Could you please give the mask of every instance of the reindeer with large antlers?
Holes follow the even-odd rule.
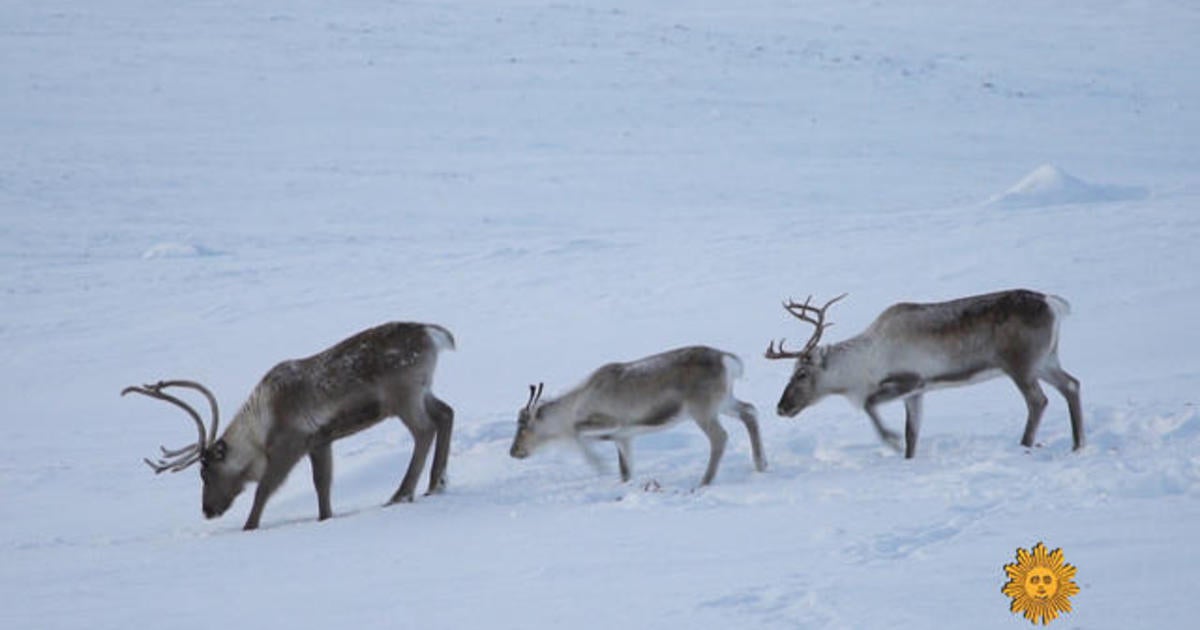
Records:
[[[733,381],[742,375],[742,362],[734,355],[704,346],[690,346],[625,363],[610,363],[594,371],[583,383],[554,399],[542,400],[542,384],[530,388],[530,397],[519,413],[517,430],[510,451],[512,458],[525,459],[541,446],[553,440],[567,440],[579,445],[595,464],[596,458],[588,449],[588,442],[610,441],[616,444],[621,479],[628,482],[632,473],[632,438],[640,434],[664,429],[690,416],[697,423],[710,442],[709,460],[700,484],[707,486],[715,477],[728,438],[718,419],[721,414],[738,417],[748,432],[755,469],[762,472],[766,466],[754,406],[733,397]]]
[[[827,309],[846,295],[838,296],[820,307],[788,300],[783,306],[791,315],[816,327],[803,349],[790,352],[772,342],[764,355],[769,359],[796,359],[794,370],[777,406],[778,415],[792,418],[827,394],[840,394],[865,411],[882,440],[899,449],[900,437],[884,426],[877,411],[878,404],[902,398],[906,413],[904,447],[906,458],[914,457],[920,424],[923,393],[932,389],[961,386],[1000,376],[1011,378],[1024,398],[1029,412],[1021,445],[1031,448],[1047,399],[1038,381],[1045,380],[1061,393],[1068,405],[1075,451],[1084,447],[1084,435],[1079,382],[1060,367],[1057,352],[1060,319],[1069,312],[1069,305],[1060,297],[1027,290],[1011,290],[928,304],[899,303],[887,308],[863,333],[838,343],[819,345],[822,334],[832,324],[825,321]]]
[[[254,501],[243,529],[257,529],[265,503],[305,454],[311,461],[320,521],[331,517],[332,442],[377,424],[386,417],[398,416],[414,437],[414,449],[405,476],[388,503],[411,501],[431,445],[435,446],[428,493],[432,494],[443,490],[453,422],[453,409],[433,395],[430,388],[439,350],[455,348],[452,335],[443,327],[427,324],[393,322],[363,331],[312,357],[282,362],[270,370],[257,385],[223,434],[218,438],[218,406],[214,394],[195,381],[175,380],[125,388],[121,394],[136,393],[165,401],[185,410],[198,428],[198,442],[181,448],[161,448],[162,457],[156,461],[144,460],[156,473],[179,472],[199,462],[203,486],[202,509],[207,519],[222,515],[249,482],[257,482]],[[207,434],[199,413],[189,404],[167,391],[175,387],[197,390],[209,400],[212,422]]]

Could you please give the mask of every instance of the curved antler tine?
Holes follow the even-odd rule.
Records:
[[[202,454],[198,452],[197,453],[170,466],[169,471],[173,473],[181,471],[201,460]]]
[[[156,391],[169,387],[183,387],[192,389],[198,391],[206,397],[210,405],[211,417],[211,425],[209,431],[209,436],[206,443],[212,443],[216,441],[219,424],[219,410],[217,401],[213,393],[207,388],[198,382],[190,380],[171,380],[167,381],[160,381],[152,386],[146,386],[152,388]]]
[[[178,472],[189,467],[201,459],[202,454],[198,451],[189,456],[175,461],[160,460],[153,462],[147,458],[142,459],[146,464],[154,470],[155,474],[160,474],[163,472]]]
[[[122,396],[132,392],[166,401],[179,407],[189,414],[195,423],[197,427],[199,439],[196,445],[198,450],[202,450],[207,445],[205,432],[205,428],[198,412],[188,404],[178,398],[168,394],[163,393],[155,388],[149,388],[134,386],[130,386],[121,391]]]
[[[195,444],[193,444],[176,449],[168,449],[164,446],[160,445],[160,449],[164,457],[176,457],[187,454],[199,449],[199,445]]]
[[[845,292],[828,301],[821,309],[823,311],[833,304],[848,296],[848,292]]]
[[[815,330],[803,349],[795,354],[799,356],[810,352],[816,348],[824,331],[834,324],[825,322],[826,312],[831,305],[846,297],[849,293],[843,293],[826,302],[823,306],[819,307],[811,305],[812,295],[810,294],[802,304],[790,299],[784,305],[785,309],[796,318],[814,325]],[[784,352],[781,346],[780,353]]]
[[[542,395],[544,387],[544,382],[539,382],[535,399],[535,401],[540,399]]]
[[[170,466],[160,461],[158,465],[147,458],[143,458],[143,462],[153,470],[155,474],[159,474],[167,470]]]
[[[780,339],[777,351],[773,339],[764,355],[767,359],[780,359],[797,358],[802,356],[803,352],[790,351],[786,351],[784,347],[784,343],[787,339]]]
[[[820,311],[817,307],[811,305],[812,296],[810,293],[806,298],[802,304],[789,297],[788,301],[784,302],[783,307],[792,315],[805,321],[809,321],[807,314],[813,311]]]
[[[525,406],[526,410],[527,409],[531,408],[535,399],[536,392],[536,388],[533,384],[529,384],[529,397]]]

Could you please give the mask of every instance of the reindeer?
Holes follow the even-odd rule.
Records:
[[[875,408],[881,403],[903,398],[906,414],[904,448],[906,459],[914,457],[920,425],[923,393],[932,389],[967,385],[1003,375],[1013,380],[1027,404],[1028,416],[1021,444],[1031,448],[1047,399],[1037,380],[1045,380],[1058,390],[1068,403],[1075,451],[1085,446],[1079,382],[1060,367],[1057,352],[1059,320],[1070,311],[1068,303],[1060,297],[1027,290],[1011,290],[928,304],[899,303],[887,308],[862,334],[834,344],[818,345],[823,331],[833,324],[824,322],[827,309],[847,294],[842,294],[818,308],[810,304],[811,295],[803,304],[790,300],[783,305],[792,316],[816,326],[811,338],[800,351],[787,351],[771,342],[764,356],[769,359],[796,359],[794,370],[777,406],[779,416],[793,417],[828,394],[840,394],[866,411],[881,439],[899,450],[899,435],[885,428]]]
[[[510,452],[511,457],[523,460],[545,443],[565,438],[577,444],[590,456],[587,442],[610,441],[616,444],[621,480],[629,481],[632,471],[631,438],[640,434],[664,429],[690,416],[700,427],[710,442],[709,461],[700,485],[708,485],[716,474],[727,440],[727,434],[718,420],[719,413],[739,417],[749,434],[755,468],[761,472],[767,467],[761,444],[755,407],[732,396],[733,380],[742,375],[742,362],[734,355],[704,346],[693,346],[674,350],[626,363],[610,363],[596,370],[581,384],[555,399],[541,400],[543,385],[530,386],[530,397],[519,413],[518,426]]]
[[[215,396],[203,385],[189,380],[172,380],[125,388],[120,394],[136,393],[163,400],[185,410],[198,428],[198,442],[175,450],[161,447],[162,457],[156,462],[144,460],[156,473],[179,472],[198,462],[203,485],[202,510],[207,519],[222,515],[250,481],[257,482],[253,504],[243,529],[257,529],[266,502],[305,453],[309,456],[318,502],[319,521],[331,518],[332,442],[365,429],[390,416],[398,416],[414,437],[414,448],[406,474],[388,503],[411,502],[431,445],[437,438],[427,494],[439,493],[444,487],[454,410],[430,391],[438,351],[455,348],[451,333],[438,325],[392,322],[363,331],[309,358],[285,361],[272,368],[255,387],[224,433],[218,438],[218,406]],[[199,391],[209,402],[212,420],[207,434],[198,411],[167,390],[184,387]]]

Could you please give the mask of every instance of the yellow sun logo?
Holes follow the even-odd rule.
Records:
[[[1076,574],[1076,568],[1069,564],[1064,564],[1062,550],[1058,548],[1049,553],[1044,544],[1039,542],[1029,551],[1018,547],[1016,554],[1017,562],[1003,567],[1010,580],[1002,588],[1003,594],[1012,598],[1011,610],[1014,614],[1023,613],[1025,618],[1035,625],[1039,622],[1044,625],[1057,618],[1059,613],[1072,611],[1069,597],[1079,592],[1079,587],[1072,581]]]

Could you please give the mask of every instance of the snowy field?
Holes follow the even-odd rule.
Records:
[[[1200,412],[1200,149],[1200,11],[1194,2],[789,2],[495,1],[201,2],[10,0],[0,10],[0,401],[0,628],[906,628],[1027,628],[1001,591],[1016,550],[1043,541],[1079,569],[1073,611],[1051,625],[1066,628],[1191,628],[1200,609]],[[306,461],[267,506],[261,531],[240,532],[252,495],[246,493],[221,520],[202,520],[197,471],[155,477],[139,460],[194,435],[183,414],[160,403],[117,396],[123,386],[170,377],[198,379],[216,390],[227,419],[272,364],[319,351],[354,332],[389,319],[437,322],[455,332],[459,350],[442,354],[434,390],[457,411],[448,493],[382,509],[407,464],[412,439],[396,420],[335,444],[334,520],[319,523]],[[880,443],[863,413],[832,398],[787,421],[773,414],[791,365],[761,357],[770,338],[803,341],[809,331],[778,306],[787,297],[850,295],[831,310],[830,341],[854,334],[894,301],[934,301],[1016,286],[1065,295],[1073,310],[1062,326],[1061,362],[1082,381],[1088,447],[1072,454],[1066,404],[1053,390],[1035,449],[1020,448],[1025,403],[1006,380],[928,395],[918,458],[908,462]],[[514,461],[507,451],[530,382],[561,393],[599,365],[698,342],[740,354],[747,369],[735,392],[759,408],[769,470],[754,473],[745,432],[735,420],[716,485],[696,490],[708,444],[691,422],[639,440],[633,481],[620,484],[615,462],[599,473],[569,448]],[[889,405],[885,420],[900,429],[903,409]]]

